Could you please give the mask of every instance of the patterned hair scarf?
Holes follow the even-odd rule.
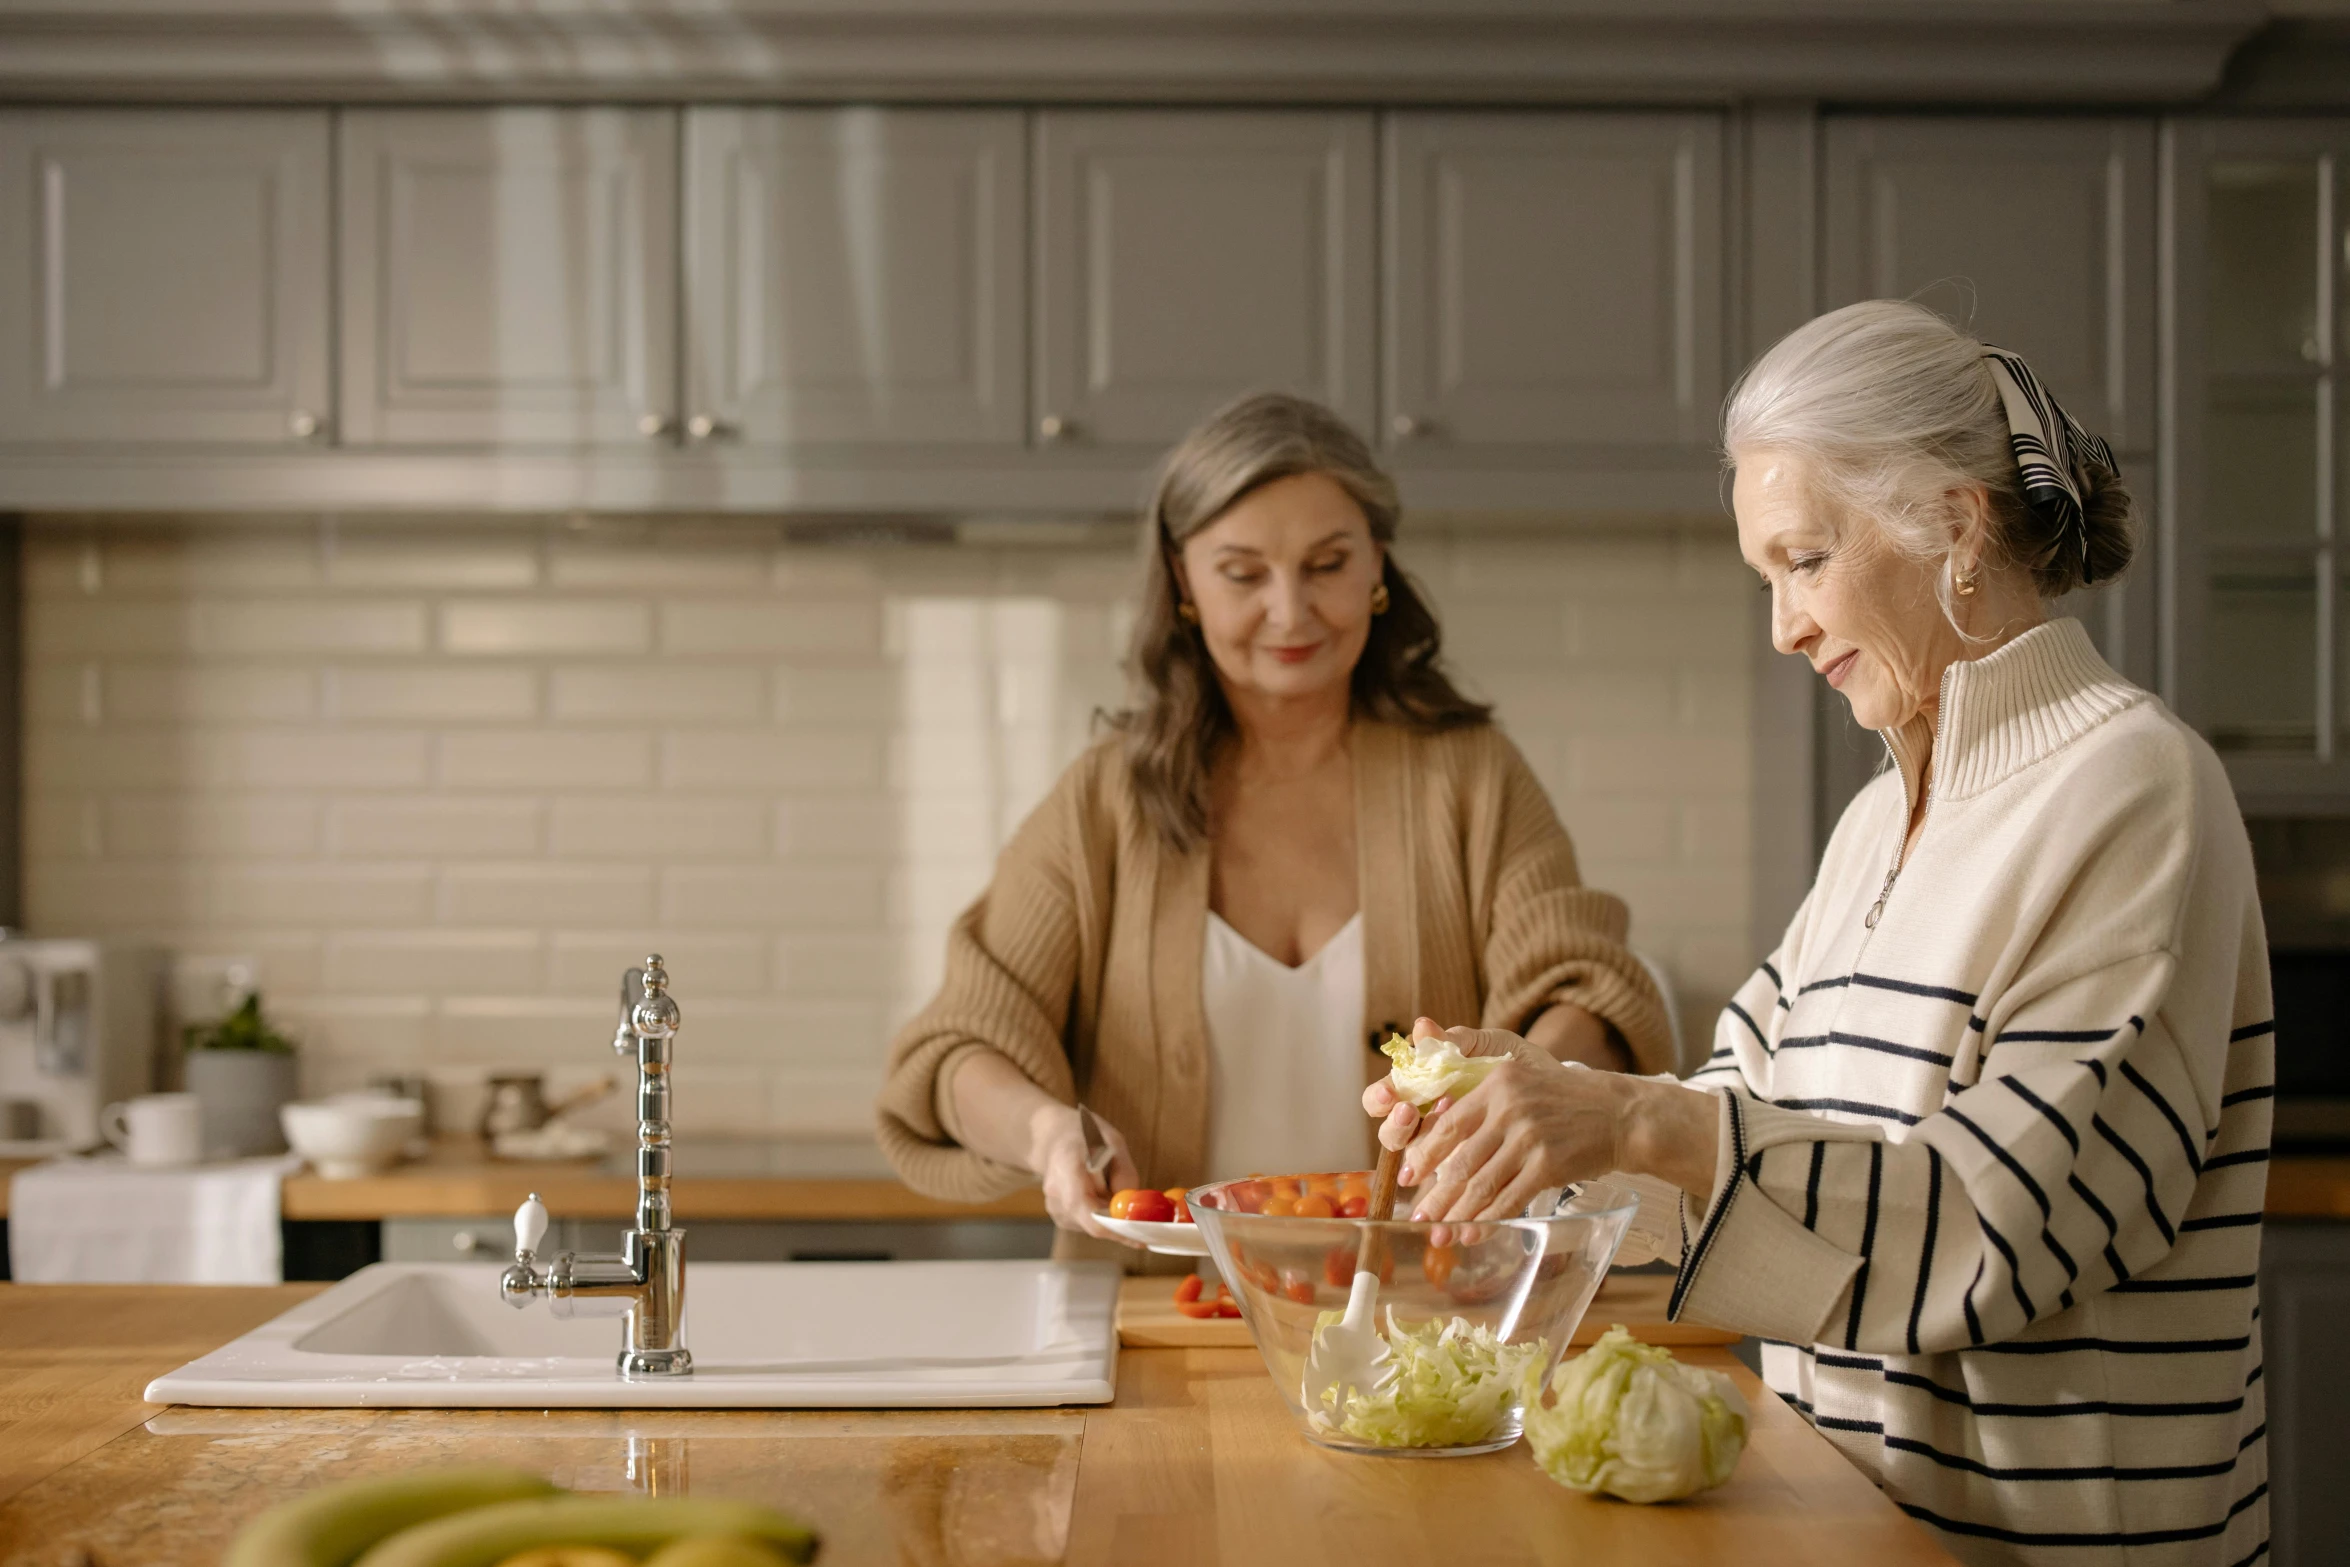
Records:
[[[2088,432],[2054,401],[2018,354],[1986,345],[1983,354],[2002,402],[2026,503],[2032,513],[2077,548],[2083,585],[2096,580],[2090,566],[2083,500],[2097,477],[2119,473],[2109,444]]]

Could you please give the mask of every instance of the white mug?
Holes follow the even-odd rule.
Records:
[[[99,1118],[100,1128],[108,1141],[125,1152],[131,1163],[145,1165],[185,1165],[199,1162],[201,1153],[201,1119],[197,1095],[182,1092],[145,1095],[106,1106]]]

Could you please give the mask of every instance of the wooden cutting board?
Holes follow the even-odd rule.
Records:
[[[1664,1274],[1611,1273],[1594,1300],[1571,1342],[1578,1347],[1592,1343],[1612,1325],[1620,1322],[1640,1341],[1667,1346],[1718,1346],[1738,1343],[1740,1335],[1692,1323],[1670,1323],[1665,1318],[1672,1277]],[[1177,1348],[1251,1347],[1247,1324],[1237,1319],[1191,1319],[1176,1311],[1172,1294],[1179,1280],[1162,1275],[1130,1277],[1122,1285],[1116,1317],[1121,1344],[1128,1347]]]

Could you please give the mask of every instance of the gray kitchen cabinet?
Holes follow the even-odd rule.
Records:
[[[2343,1409],[2350,1408],[2350,1365],[2337,1342],[2350,1315],[2350,1223],[2271,1223],[2265,1227],[2260,1276],[2264,1373],[2269,1430],[2272,1546],[2275,1567],[2323,1567],[2340,1561],[2343,1543],[2350,1540],[2350,1448],[2343,1443]]]
[[[2155,438],[2155,126],[2146,118],[1898,117],[1853,116],[1825,121],[1823,301],[1831,308],[1867,298],[1919,298],[1985,340],[2019,353],[2074,416],[2123,454],[2151,451]]]
[[[2185,120],[2168,127],[2173,298],[2165,315],[2173,388],[2165,437],[2171,483],[2165,540],[2176,568],[2166,577],[2167,656],[2177,707],[2220,749],[2247,812],[2340,814],[2350,806],[2350,627],[2344,623],[2345,494],[2350,491],[2350,137],[2350,121]]]
[[[1035,242],[1032,261],[1034,428],[1039,444],[1156,447],[1176,439],[1203,414],[1238,393],[1271,387],[1315,397],[1364,428],[1374,413],[1374,136],[1371,116],[1359,113],[1184,111],[1044,112],[1034,118]]]
[[[1398,112],[1385,122],[1383,435],[1389,444],[1433,453],[1464,448],[1542,448],[1545,461],[1570,461],[1578,449],[1642,447],[1705,453],[1713,438],[1725,375],[1722,118],[1715,114]]]
[[[696,108],[686,111],[685,202],[686,435],[689,442],[729,436],[752,446],[882,442],[1019,445],[1025,440],[1027,154],[1023,113],[853,108]]]
[[[663,434],[676,413],[676,114],[666,109],[499,108],[446,110],[355,110],[343,115],[340,146],[342,420],[346,443],[397,446],[583,445],[636,442]]]
[[[323,112],[10,110],[0,117],[0,312],[0,443],[288,445],[320,438],[329,421],[328,116]]]

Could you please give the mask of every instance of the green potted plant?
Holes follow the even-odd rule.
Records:
[[[184,1030],[186,1088],[197,1096],[200,1106],[204,1154],[206,1158],[241,1157],[283,1152],[286,1147],[279,1118],[279,1107],[295,1098],[297,1089],[296,1042],[264,1019],[258,992],[253,990],[232,1010],[209,1024],[188,1025]]]

